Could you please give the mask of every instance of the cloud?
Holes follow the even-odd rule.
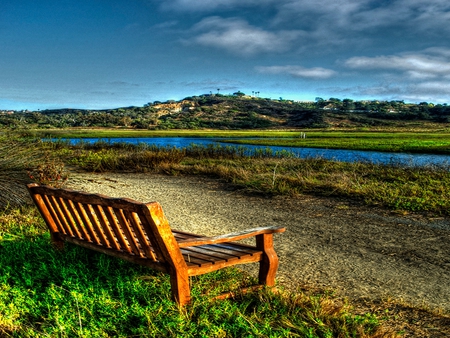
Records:
[[[424,101],[438,103],[446,103],[450,93],[450,86],[448,82],[442,81],[434,81],[436,82],[410,83],[380,83],[370,86],[359,86],[344,88],[325,88],[322,90],[338,93],[343,93],[350,94],[354,97],[368,98],[366,97],[388,100],[404,100],[408,102],[420,102]]]
[[[310,46],[319,46],[332,48],[336,51],[352,45],[354,49],[371,47],[378,48],[377,44],[381,43],[392,46],[408,43],[430,43],[436,43],[443,40],[443,32],[450,32],[450,2],[446,0],[391,0],[387,1],[371,0],[303,0],[280,0],[277,5],[272,24],[276,27],[287,27],[307,31],[314,39],[310,41]]]
[[[290,75],[294,77],[302,78],[317,79],[325,79],[333,76],[337,73],[331,69],[321,68],[323,67],[305,68],[300,66],[289,65],[285,66],[271,66],[265,67],[261,66],[255,68],[259,72],[269,74],[286,74]]]
[[[345,61],[344,65],[352,69],[369,70],[388,70],[402,73],[411,79],[427,79],[443,77],[450,77],[450,49],[438,48],[431,48],[419,53],[405,53],[398,55],[394,55],[370,57],[360,56],[351,58]]]
[[[231,18],[225,19],[215,16],[204,19],[193,27],[193,32],[200,32],[197,36],[190,40],[193,43],[205,46],[224,49],[232,53],[241,55],[248,56],[260,53],[279,53],[284,52],[290,49],[293,42],[301,36],[302,32],[293,30],[289,31],[284,30],[273,32],[250,25],[247,21],[237,18]]]
[[[161,4],[161,8],[164,10],[169,10],[195,12],[205,12],[212,11],[218,9],[234,9],[243,7],[256,6],[265,6],[271,3],[275,3],[277,0],[163,0],[158,0]]]

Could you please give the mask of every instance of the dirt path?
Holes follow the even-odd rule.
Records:
[[[372,208],[330,198],[303,196],[298,199],[253,197],[227,189],[218,181],[201,178],[157,176],[144,174],[80,174],[72,175],[69,187],[119,197],[129,197],[143,202],[156,201],[160,202],[173,228],[210,235],[219,234],[258,226],[275,225],[286,226],[287,232],[275,236],[275,246],[280,258],[278,281],[290,290],[305,286],[336,290],[340,295],[355,299],[361,298],[382,299],[391,298],[413,304],[450,312],[450,218],[428,218],[418,215],[400,215],[384,210]]]

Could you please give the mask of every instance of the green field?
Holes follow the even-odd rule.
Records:
[[[230,140],[224,142],[231,142],[241,144],[300,147],[339,149],[364,150],[372,151],[393,152],[427,153],[438,154],[450,154],[450,133],[411,133],[359,132],[306,132],[306,138],[282,138],[274,139]]]

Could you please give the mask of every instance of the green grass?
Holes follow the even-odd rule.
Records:
[[[170,282],[167,275],[73,245],[67,245],[63,251],[57,251],[51,246],[48,234],[36,210],[32,208],[0,215],[1,246],[0,267],[0,336],[7,337],[215,337],[394,337],[393,331],[385,328],[377,317],[370,313],[354,315],[351,306],[329,294],[320,293],[274,294],[267,290],[245,295],[237,295],[233,300],[213,301],[212,296],[219,294],[222,290],[248,284],[249,277],[234,267],[191,279],[193,302],[184,308],[180,308],[170,300]]]
[[[210,130],[145,130],[123,129],[107,129],[94,128],[90,129],[61,129],[39,130],[28,131],[27,134],[37,137],[70,138],[112,138],[157,137],[205,137],[210,138],[219,137],[223,138],[234,137],[293,137],[299,134],[297,131],[283,130],[272,131],[266,130],[244,130],[232,131]]]
[[[315,148],[343,149],[394,152],[426,153],[437,154],[450,154],[450,133],[412,133],[406,132],[398,133],[376,132],[306,132],[306,138],[294,138],[264,139],[266,138],[248,140],[248,139],[227,140],[224,142],[230,142],[240,144],[264,145],[279,146]]]
[[[252,279],[238,269],[227,269],[191,279],[193,302],[181,310],[170,299],[170,283],[167,275],[71,245],[63,251],[56,251],[51,245],[46,227],[34,207],[10,208],[0,214],[0,332],[1,337],[156,337],[160,336],[175,337],[394,337],[394,330],[384,324],[384,319],[391,320],[383,311],[379,317],[370,312],[354,311],[351,305],[329,293],[302,292],[273,294],[268,290],[215,302],[212,297],[224,291],[248,284]],[[20,143],[24,151],[32,144],[39,154],[49,152],[73,164],[92,171],[120,171],[157,172],[175,175],[213,175],[242,188],[266,194],[319,194],[358,199],[370,204],[379,204],[403,210],[427,210],[435,213],[448,214],[449,206],[450,176],[448,168],[403,168],[395,165],[383,166],[356,163],[352,164],[315,159],[299,160],[280,154],[275,158],[264,151],[256,152],[252,157],[244,156],[243,150],[229,147],[193,147],[183,150],[121,144],[109,146],[105,143],[70,146],[63,142],[54,144]],[[18,171],[13,174],[23,177],[23,167],[19,166]],[[3,191],[3,197],[10,198],[11,194]]]
[[[415,211],[424,211],[442,215],[450,215],[450,172],[447,166],[438,166],[419,168],[409,168],[392,163],[387,165],[382,165],[359,162],[351,163],[331,161],[320,158],[299,159],[290,157],[288,153],[279,153],[274,157],[270,152],[262,150],[254,152],[252,156],[245,156],[245,149],[219,146],[191,146],[186,149],[168,148],[158,148],[153,146],[118,144],[111,147],[106,144],[87,144],[69,147],[61,143],[56,151],[69,162],[90,171],[129,171],[163,173],[173,175],[204,175],[218,177],[243,189],[270,195],[286,195],[293,196],[305,194],[342,197],[361,201],[369,205],[383,206],[394,210]]]

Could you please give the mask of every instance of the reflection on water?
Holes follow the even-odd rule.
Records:
[[[250,150],[265,149],[270,149],[274,152],[281,151],[287,151],[300,158],[314,158],[319,157],[332,160],[347,162],[366,162],[382,164],[397,164],[409,166],[427,166],[434,165],[450,167],[450,155],[444,155],[420,154],[394,153],[368,151],[348,150],[313,148],[266,146],[244,145],[234,145],[238,147],[244,146]],[[96,138],[68,139],[73,145],[81,141],[83,142],[94,143],[100,140],[110,143],[124,142],[134,144],[144,143],[151,145],[185,148],[193,144],[202,145],[207,145],[211,144],[220,145],[220,139],[204,138],[163,137],[161,138],[116,138],[102,139]],[[233,146],[233,144],[228,143],[223,146]]]

